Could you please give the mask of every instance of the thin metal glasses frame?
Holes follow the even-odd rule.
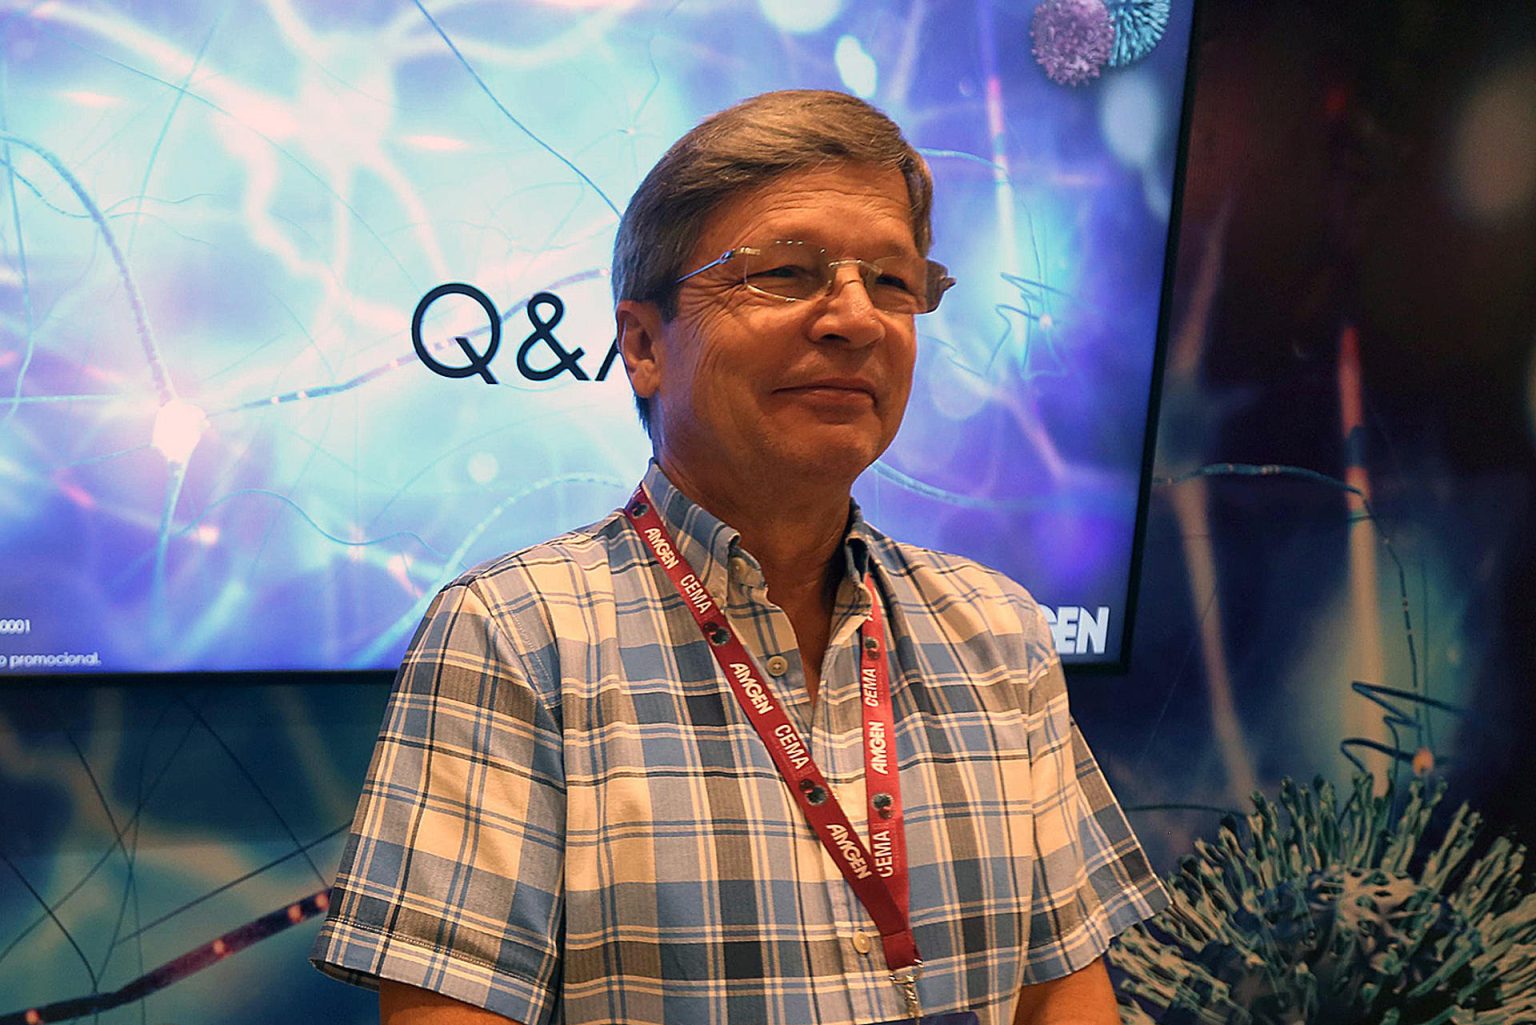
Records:
[[[861,280],[874,305],[886,312],[909,313],[917,314],[931,312],[938,307],[944,293],[956,283],[944,265],[932,260],[924,259],[924,294],[909,292],[917,305],[912,309],[888,309],[878,301],[876,285],[878,278],[889,267],[882,265],[884,261],[868,261],[857,258],[828,259],[826,249],[797,240],[777,240],[769,246],[804,246],[806,252],[817,254],[817,267],[821,270],[822,286],[813,293],[805,296],[788,295],[765,288],[748,280],[744,271],[741,284],[755,293],[788,302],[813,300],[828,294],[834,285],[836,269],[847,264],[859,267]],[[674,287],[710,270],[744,256],[761,256],[770,251],[768,247],[738,246],[730,248],[713,260],[677,278],[673,283]]]

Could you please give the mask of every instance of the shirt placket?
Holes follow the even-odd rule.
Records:
[[[754,561],[734,546],[727,559],[728,577],[726,584],[729,595],[727,613],[736,632],[767,678],[776,697],[797,729],[804,737],[810,734],[810,711],[804,671],[793,630],[786,614],[768,601],[766,582]]]
[[[814,712],[810,742],[813,755],[831,782],[841,804],[866,846],[868,834],[863,756],[863,719],[858,682],[858,658],[859,628],[868,614],[862,591],[845,590],[822,670],[821,692]],[[890,989],[881,938],[863,906],[829,855],[823,855],[823,865],[826,889],[837,927],[846,989],[853,1020],[863,1022],[890,1020],[886,989]]]
[[[828,778],[851,821],[867,844],[866,801],[863,774],[862,715],[860,710],[857,665],[858,631],[869,611],[862,586],[848,582],[840,592],[833,631],[822,666],[818,700],[812,706],[806,689],[804,668],[788,615],[768,601],[765,583],[753,560],[734,551],[728,558],[731,618],[748,649],[769,677],[778,699],[807,743],[813,758]],[[890,989],[880,937],[863,907],[829,855],[819,849],[823,888],[837,935],[850,1021],[868,1022],[887,1020],[899,1013],[884,990]]]

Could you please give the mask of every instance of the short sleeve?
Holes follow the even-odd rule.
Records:
[[[1053,656],[1032,674],[1027,702],[1028,734],[1036,850],[1025,973],[1025,984],[1044,982],[1081,969],[1103,954],[1114,935],[1156,913],[1167,903],[1167,896],[1069,712],[1065,682],[1059,658]]]
[[[549,650],[532,651],[508,634],[510,623],[495,616],[472,582],[451,585],[435,598],[399,670],[332,892],[329,914],[310,957],[319,969],[336,978],[376,989],[381,978],[418,986],[531,1025],[549,1021],[558,1002],[563,913],[564,776],[560,726],[527,667],[549,664]]]

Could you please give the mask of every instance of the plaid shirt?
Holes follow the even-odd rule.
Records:
[[[435,991],[523,1022],[838,1025],[896,1020],[904,1013],[873,923],[797,808],[679,596],[620,513],[596,524],[472,570],[442,590],[418,631],[399,673],[313,959],[329,975],[370,986],[383,977]],[[727,613],[861,831],[865,801],[856,643],[869,598],[859,583],[868,568],[886,605],[915,936],[925,962],[919,987],[925,1011],[975,1009],[984,1025],[1009,1022],[1019,987],[1078,970],[1103,952],[1112,935],[1155,912],[1167,899],[1069,714],[1063,676],[1039,608],[1017,584],[970,561],[892,542],[854,514],[817,703],[809,703],[793,630],[734,531],[677,492],[653,463],[645,482],[685,557]]]

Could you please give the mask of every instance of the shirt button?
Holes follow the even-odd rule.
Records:
[[[857,952],[861,955],[868,955],[872,947],[872,942],[870,936],[865,932],[861,930],[854,933],[852,940],[852,944]]]
[[[775,677],[780,677],[786,672],[789,666],[787,659],[779,655],[774,655],[767,660],[766,667],[769,674]]]

